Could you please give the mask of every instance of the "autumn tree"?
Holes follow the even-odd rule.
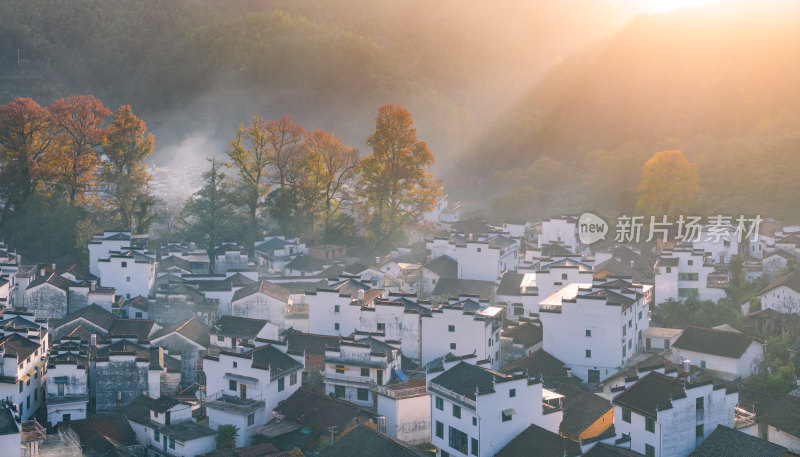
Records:
[[[284,233],[297,225],[295,219],[297,215],[299,202],[295,190],[299,182],[303,178],[302,149],[302,141],[306,130],[294,122],[291,116],[285,115],[278,120],[267,122],[266,127],[272,160],[270,180],[274,189],[268,196],[270,214]]]
[[[86,204],[87,193],[95,189],[97,182],[95,174],[100,165],[100,156],[98,148],[102,145],[104,136],[103,126],[111,111],[92,95],[82,95],[56,100],[49,107],[57,132],[55,139],[54,161],[53,163],[59,184],[65,193],[70,204]]]
[[[150,177],[143,161],[153,153],[154,145],[153,135],[148,133],[144,121],[134,115],[129,105],[123,105],[113,114],[113,120],[103,139],[103,153],[106,159],[102,167],[102,176],[108,187],[108,202],[115,224],[135,233],[147,231],[151,218],[151,209],[155,201],[148,189]]]
[[[270,133],[264,120],[258,116],[254,116],[249,126],[240,125],[235,133],[235,137],[230,143],[230,147],[227,152],[231,166],[237,171],[242,192],[241,199],[248,210],[248,216],[253,241],[257,238],[259,230],[259,212],[263,205],[262,201],[268,190],[268,177],[270,164],[274,162]]]
[[[425,213],[431,210],[441,193],[441,187],[435,180],[429,169],[434,159],[425,142],[418,140],[410,113],[398,105],[385,105],[380,108],[376,120],[375,132],[367,138],[367,144],[373,153],[360,160],[360,178],[358,188],[361,194],[360,207],[367,223],[367,234],[373,246],[384,247],[395,241]]]
[[[228,239],[237,239],[241,234],[242,221],[237,213],[235,205],[235,196],[233,190],[233,183],[224,171],[224,164],[215,159],[209,159],[210,167],[203,175],[204,186],[185,202],[183,212],[187,238],[201,241],[209,254],[210,266],[214,270],[214,250],[221,241]]]
[[[696,203],[696,199],[699,192],[699,177],[697,165],[688,161],[681,151],[675,150],[669,150],[657,153],[644,164],[641,180],[638,189],[639,198],[637,204],[638,211],[643,214],[659,216],[664,215],[673,217],[682,212],[694,210]]]
[[[332,219],[337,215],[343,204],[350,201],[358,163],[358,151],[343,144],[341,139],[330,133],[322,130],[307,133],[302,144],[302,157],[300,161],[303,172],[298,182],[297,190],[302,199],[302,206],[314,226],[321,223],[321,234],[327,233]]]
[[[17,98],[8,104],[0,107],[0,197],[3,208],[0,218],[0,227],[5,228],[14,213],[19,213],[23,207],[26,200],[39,190],[48,177],[46,158],[52,142],[53,125],[48,111],[29,98]]]

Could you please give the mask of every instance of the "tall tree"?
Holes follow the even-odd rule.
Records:
[[[302,142],[305,130],[302,126],[296,124],[290,116],[284,115],[278,120],[267,123],[268,140],[272,155],[271,182],[275,188],[268,196],[270,214],[284,233],[290,230],[296,230],[299,207],[299,200],[295,191],[300,180],[303,176],[302,167]]]
[[[189,239],[199,240],[205,247],[209,255],[211,270],[215,269],[214,254],[216,246],[226,239],[235,239],[241,235],[241,221],[238,217],[234,203],[233,184],[224,172],[222,163],[215,159],[209,159],[211,166],[203,175],[204,183],[203,187],[192,196],[184,205],[183,215],[186,222],[186,234]]]
[[[302,158],[303,170],[302,177],[299,182],[298,193],[302,196],[304,209],[310,215],[320,217],[311,217],[315,222],[322,224],[322,234],[326,233],[333,218],[341,208],[343,203],[350,201],[352,187],[355,181],[358,162],[358,151],[343,144],[341,139],[330,133],[323,130],[317,130],[307,134],[303,142],[303,154]]]
[[[55,159],[54,163],[59,183],[65,192],[70,204],[87,203],[89,192],[96,188],[97,182],[95,174],[100,164],[100,156],[98,148],[103,142],[104,133],[103,126],[111,111],[103,105],[101,101],[90,95],[82,95],[56,100],[50,105],[49,109],[58,131],[56,138]]]
[[[680,213],[694,210],[697,203],[696,199],[699,192],[699,177],[697,164],[688,161],[682,152],[677,150],[669,150],[657,153],[644,164],[641,181],[638,187],[639,196],[637,206],[639,212],[646,215],[674,217]]]
[[[241,124],[235,133],[235,137],[230,143],[230,148],[227,152],[231,164],[238,173],[243,195],[241,199],[247,208],[252,237],[251,241],[257,239],[259,232],[259,211],[263,206],[262,201],[268,190],[268,179],[269,165],[274,162],[273,149],[271,142],[271,133],[263,119],[255,115],[247,127]]]
[[[109,188],[109,205],[115,222],[120,226],[135,233],[147,230],[151,217],[150,210],[155,201],[148,191],[148,186],[150,177],[143,161],[152,154],[154,147],[154,136],[148,132],[144,121],[134,115],[129,105],[123,105],[113,114],[113,122],[109,127],[103,140],[103,150],[106,160],[103,164],[102,176]]]
[[[379,108],[375,132],[367,138],[367,145],[372,149],[372,153],[360,160],[360,180],[358,188],[361,193],[360,207],[367,223],[367,234],[374,246],[385,247],[396,240],[426,212],[431,210],[441,193],[441,187],[428,169],[432,164],[434,159],[425,142],[418,140],[410,113],[398,105],[386,105]]]
[[[20,212],[27,199],[37,191],[48,176],[46,159],[52,140],[52,122],[48,111],[29,98],[18,98],[0,108],[0,198],[3,204],[2,216],[0,216],[0,227],[6,226],[13,212]]]

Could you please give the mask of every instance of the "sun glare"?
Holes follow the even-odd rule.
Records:
[[[723,0],[644,0],[645,7],[647,13],[656,14],[664,14],[684,7],[697,6],[713,3],[717,3]]]

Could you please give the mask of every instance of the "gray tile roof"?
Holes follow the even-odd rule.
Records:
[[[720,425],[688,456],[693,457],[781,457],[787,454],[787,448],[733,429],[723,425]]]

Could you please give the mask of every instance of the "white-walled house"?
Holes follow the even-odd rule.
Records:
[[[5,398],[17,407],[17,414],[22,420],[26,420],[35,415],[44,400],[41,387],[44,382],[45,372],[45,362],[47,354],[47,343],[37,335],[25,332],[33,338],[22,336],[22,332],[5,333],[0,341],[0,355],[2,355],[2,365],[0,369],[0,398]]]
[[[304,297],[308,307],[308,332],[323,335],[335,335],[348,336],[357,330],[361,330],[361,309],[373,307],[375,300],[385,295],[385,289],[372,289],[365,284],[354,279],[346,279],[311,293],[307,292]],[[366,331],[376,331],[372,329],[362,329]]]
[[[498,281],[505,271],[515,270],[518,266],[519,241],[503,235],[491,234],[472,238],[454,233],[447,238],[438,237],[425,244],[434,259],[441,256],[446,255],[455,260],[458,267],[458,278],[475,280]]]
[[[416,362],[420,361],[421,339],[421,316],[430,312],[430,303],[417,301],[414,297],[410,297],[394,294],[390,294],[388,298],[379,297],[372,301],[370,306],[361,306],[359,314],[359,321],[357,329],[361,332],[378,332],[384,335],[385,340],[399,341],[401,350],[404,356]]]
[[[48,423],[52,425],[86,418],[89,399],[89,362],[87,352],[87,345],[81,342],[80,338],[65,338],[53,345],[49,356],[47,368],[46,397]]]
[[[430,442],[431,434],[431,401],[426,389],[426,377],[412,377],[403,382],[377,387],[377,411],[379,415],[385,417],[386,433],[400,440],[412,445],[418,445]]]
[[[89,259],[89,268],[91,273],[99,278],[101,274],[98,264],[99,260],[108,258],[112,251],[121,251],[125,248],[131,246],[131,233],[124,231],[106,231],[102,234],[94,235],[93,239],[88,243]]]
[[[676,378],[677,371],[666,375],[663,368],[636,377],[629,380],[624,387],[620,386],[613,400],[615,430],[618,437],[629,439],[626,447],[645,456],[660,457],[686,457],[721,424],[733,428],[735,408],[738,402],[738,391],[728,391],[724,385],[715,385],[711,380],[698,383]]]
[[[727,277],[716,274],[713,260],[700,249],[694,249],[690,246],[678,246],[671,250],[665,250],[655,265],[655,292],[656,304],[661,304],[670,300],[681,301],[691,297],[695,297],[701,300],[709,300],[716,301],[726,296],[726,290],[728,283]]]
[[[90,371],[90,396],[95,398],[97,412],[106,413],[115,411],[119,408],[126,405],[141,394],[146,392],[150,396],[157,399],[161,394],[161,382],[162,374],[166,375],[166,366],[161,348],[153,347],[146,343],[137,343],[137,338],[112,338],[110,342],[98,343],[95,351],[91,354]],[[90,352],[92,344],[90,341]]]
[[[128,298],[139,296],[149,296],[154,285],[156,266],[156,262],[153,255],[136,250],[123,250],[121,251],[111,251],[108,257],[99,259],[98,266],[100,282],[103,287],[115,287],[118,294]]]
[[[308,249],[305,243],[301,242],[299,238],[294,238],[282,236],[267,237],[263,240],[255,243],[254,248],[254,259],[262,271],[283,271],[284,268],[291,260],[300,255],[308,255]]]
[[[739,244],[736,229],[733,225],[727,224],[725,225],[707,225],[702,227],[699,232],[699,237],[693,243],[694,248],[699,249],[708,254],[715,263],[722,264],[729,264],[732,257],[739,254]]]
[[[651,286],[634,284],[623,278],[596,279],[592,284],[570,284],[541,302],[539,306],[543,332],[543,349],[565,363],[575,375],[590,383],[597,383],[626,366],[629,360],[642,345],[642,334],[649,326],[649,307],[651,299]]]
[[[241,288],[235,292],[229,306],[231,315],[245,318],[267,320],[274,323],[284,329],[284,323],[290,298],[290,290],[276,284],[263,280]]]
[[[449,353],[458,355],[475,354],[479,360],[488,360],[492,368],[499,369],[501,361],[500,352],[500,336],[502,324],[502,308],[488,306],[473,299],[465,299],[458,302],[444,305],[434,309],[429,313],[423,314],[421,320],[421,363],[424,365]]]
[[[795,271],[780,278],[774,281],[761,291],[760,298],[762,310],[771,309],[786,314],[800,314],[800,271]]]
[[[203,367],[206,374],[206,404],[209,420],[209,427],[216,430],[220,425],[231,424],[239,428],[237,447],[245,446],[251,443],[254,428],[265,424],[274,417],[273,410],[279,403],[287,398],[300,387],[300,375],[304,363],[285,353],[286,347],[274,344],[270,344],[254,348],[240,347],[237,351],[220,348],[217,355],[205,354],[203,362]]]
[[[492,456],[529,426],[535,424],[556,434],[563,417],[561,406],[562,396],[544,389],[540,380],[529,378],[524,374],[502,374],[492,370],[463,362],[459,362],[453,366],[427,373],[427,391],[430,397],[431,425],[431,442],[438,450],[437,456],[442,457],[464,455]]]
[[[280,328],[275,324],[266,320],[226,315],[222,315],[210,330],[210,344],[214,346],[232,349],[242,345],[254,345],[256,339],[275,340],[279,340]]]
[[[143,394],[120,411],[127,419],[142,446],[147,449],[148,455],[170,457],[192,457],[210,452],[216,449],[216,431],[208,427],[194,422],[192,415],[192,404],[170,397],[164,396],[154,399]]]
[[[326,394],[366,407],[374,406],[376,402],[375,390],[380,386],[384,386],[400,372],[401,354],[399,348],[370,336],[359,340],[341,340],[338,348],[326,348],[324,360],[325,368],[323,375]]]
[[[763,361],[763,347],[761,342],[750,336],[736,332],[696,327],[686,328],[672,347],[679,355],[679,359],[675,362],[690,361],[691,365],[699,366],[701,368],[733,373],[745,378],[757,372]]]
[[[780,276],[784,275],[789,267],[794,258],[792,255],[782,250],[776,250],[771,253],[765,254],[762,263],[762,269],[763,273],[769,280],[773,280]]]
[[[577,253],[582,249],[578,237],[578,218],[571,215],[567,215],[556,218],[552,218],[541,222],[541,232],[538,236],[538,244],[539,250],[546,245],[555,244],[563,246],[573,253]]]

